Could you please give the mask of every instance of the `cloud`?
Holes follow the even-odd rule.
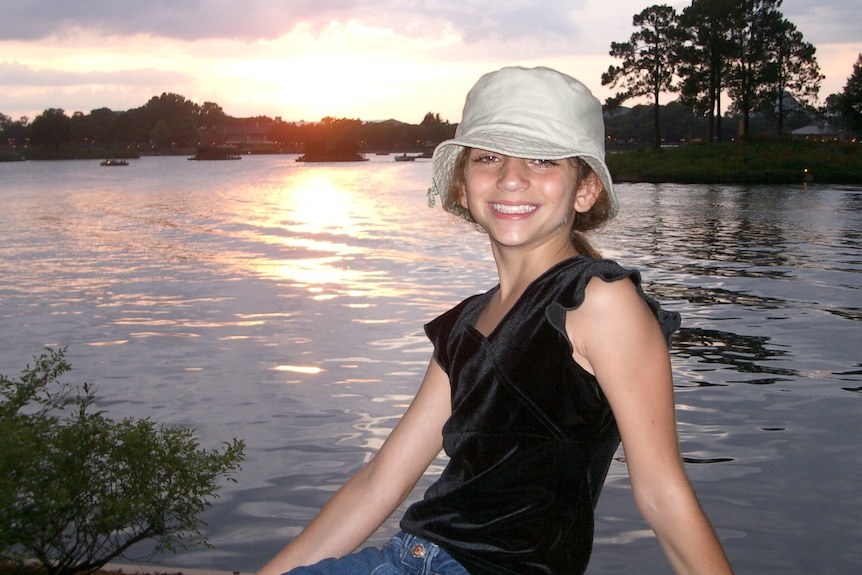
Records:
[[[489,44],[511,52],[516,49],[533,54],[556,54],[563,50],[607,51],[610,41],[625,41],[632,33],[631,18],[650,4],[643,0],[545,0],[539,3],[534,0],[465,1],[461,0],[246,0],[154,0],[142,1],[118,0],[107,5],[100,0],[12,0],[5,3],[0,21],[0,40],[39,40],[83,29],[98,35],[113,36],[145,35],[191,42],[210,39],[222,39],[249,42],[277,39],[304,25],[314,34],[322,33],[331,23],[356,21],[364,25],[433,38],[448,34],[457,34],[468,48]],[[808,41],[816,44],[825,43],[859,42],[859,30],[854,15],[858,10],[858,0],[831,0],[814,4],[807,0],[786,0],[779,9],[800,28]],[[671,0],[669,4],[681,12],[691,1]]]
[[[174,71],[167,71],[152,69],[100,71],[70,71],[55,69],[44,69],[40,70],[15,62],[0,62],[0,84],[8,86],[53,87],[71,87],[91,85],[108,85],[141,86],[183,84],[190,82],[192,78],[188,74]]]
[[[374,0],[257,0],[183,0],[116,1],[108,5],[101,1],[87,0],[13,0],[3,10],[3,17],[0,21],[0,40],[39,40],[83,29],[105,36],[131,36],[140,34],[187,41],[222,39],[250,42],[276,39],[304,25],[317,34],[325,30],[330,23],[355,21],[367,26],[408,32],[430,38],[455,33],[469,46],[490,42],[495,44],[528,46],[531,52],[556,51],[566,44],[576,43],[597,16],[583,17],[591,1],[547,0],[539,5],[533,0],[509,0],[470,2],[459,0],[403,0],[398,2]]]
[[[448,120],[458,118],[463,95],[481,73],[505,65],[550,65],[582,78],[603,99],[606,95],[598,79],[613,61],[608,52],[612,41],[627,41],[635,30],[631,18],[655,2],[644,0],[390,0],[116,0],[108,5],[92,0],[5,0],[0,17],[0,92],[0,112],[30,115],[49,106],[82,111],[103,106],[118,110],[141,106],[152,96],[166,91],[181,94],[197,102],[216,101],[233,115],[262,113],[314,119],[322,114],[382,119],[404,109],[403,117],[418,121],[426,111],[441,112]],[[827,76],[821,95],[839,91],[862,49],[854,16],[858,0],[829,0],[812,5],[809,0],[784,0],[780,9],[817,48],[818,59]],[[691,0],[663,0],[681,13]]]
[[[149,98],[165,91],[181,92],[194,86],[194,78],[187,73],[149,68],[96,71],[71,71],[54,68],[39,69],[16,62],[0,62],[0,85],[5,86],[0,96],[0,111],[17,116],[21,115],[30,116],[49,108],[61,108],[67,111],[88,111],[98,107],[106,107],[116,110],[126,110],[144,105]],[[26,102],[26,109],[22,109],[21,102]]]
[[[806,42],[816,45],[859,43],[862,36],[858,20],[858,15],[860,7],[858,0],[832,0],[814,3],[809,0],[785,0],[779,9],[789,21],[793,22],[802,33]]]
[[[12,0],[3,10],[3,19],[0,25],[0,38],[8,40],[36,40],[65,33],[69,28],[82,28],[96,30],[107,35],[127,35],[144,34],[190,41],[215,38],[251,40],[276,38],[294,28],[298,23],[311,21],[318,22],[346,17],[353,9],[355,2],[348,0],[294,0],[287,2],[276,0],[182,0],[115,1],[107,4],[100,0]]]

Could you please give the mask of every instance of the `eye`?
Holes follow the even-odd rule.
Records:
[[[471,161],[478,163],[488,164],[493,163],[499,160],[499,156],[491,152],[484,151],[480,150],[475,150],[471,156]]]
[[[530,161],[534,165],[538,167],[551,167],[559,165],[559,162],[556,160],[548,160],[534,159]]]

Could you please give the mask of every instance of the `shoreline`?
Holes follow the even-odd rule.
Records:
[[[615,183],[723,184],[740,185],[801,184],[858,185],[862,182],[862,146],[858,143],[817,141],[785,138],[751,138],[748,142],[694,143],[677,147],[659,148],[640,148],[624,151],[608,151],[606,161]],[[103,158],[102,153],[93,151],[83,155],[66,149],[62,155],[54,156],[43,153],[22,161],[47,161],[65,159],[91,159]],[[136,154],[120,155],[115,157],[137,158],[143,156]],[[0,153],[0,161],[12,159],[11,155]],[[183,152],[164,155],[185,155]]]

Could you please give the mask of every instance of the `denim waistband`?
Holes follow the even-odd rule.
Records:
[[[418,575],[468,575],[467,570],[438,545],[404,532],[398,532],[389,543],[400,545],[400,557],[402,565]]]

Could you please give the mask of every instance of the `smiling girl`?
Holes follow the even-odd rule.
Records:
[[[439,195],[446,210],[475,224],[488,235],[499,277],[498,286],[464,301],[425,326],[435,350],[415,399],[376,456],[338,491],[309,526],[262,569],[259,575],[388,574],[583,574],[592,550],[595,508],[611,460],[621,440],[637,506],[655,533],[676,573],[728,574],[731,568],[685,474],[678,446],[668,342],[680,319],[643,293],[638,272],[601,258],[584,234],[613,217],[619,207],[604,157],[604,129],[600,104],[583,84],[573,78],[547,68],[506,68],[483,76],[468,95],[456,136],[435,149],[430,203]],[[403,501],[442,447],[450,459],[439,479],[406,512],[399,531],[384,548],[355,551]]]

